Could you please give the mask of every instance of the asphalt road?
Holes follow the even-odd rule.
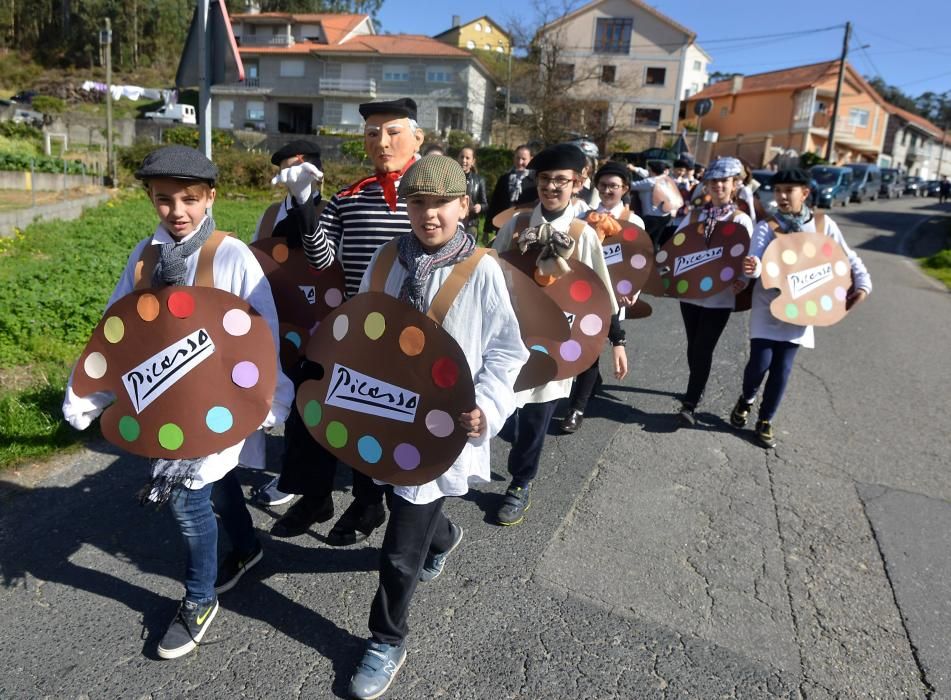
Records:
[[[677,430],[673,412],[686,381],[684,336],[675,302],[656,299],[652,318],[627,323],[632,374],[621,386],[609,380],[577,435],[549,437],[526,523],[506,530],[489,523],[504,491],[506,444],[497,440],[493,452],[495,481],[446,506],[467,533],[440,580],[420,586],[412,612],[408,660],[388,698],[919,697],[951,695],[951,570],[948,381],[951,376],[951,295],[922,276],[901,253],[916,247],[916,224],[951,213],[928,199],[873,203],[831,212],[868,265],[876,288],[869,300],[839,326],[817,330],[817,349],[801,351],[777,421],[779,448],[766,453],[724,422],[737,394],[748,345],[745,316],[734,316],[720,344],[697,428]],[[178,661],[158,661],[155,647],[181,596],[182,548],[169,514],[139,507],[132,499],[145,474],[143,462],[104,446],[0,479],[0,697],[341,697],[362,648],[381,531],[365,545],[334,551],[312,535],[277,541],[266,534],[276,512],[253,510],[265,547],[266,558],[237,588],[221,597],[222,610],[198,651]],[[248,486],[261,481],[260,473],[243,473]]]

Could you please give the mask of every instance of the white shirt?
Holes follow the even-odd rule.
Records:
[[[795,343],[807,348],[814,348],[814,326],[800,326],[781,321],[773,316],[769,308],[772,301],[779,296],[781,290],[774,288],[764,289],[761,279],[756,282],[753,292],[750,321],[750,337],[789,342]],[[855,288],[864,290],[870,294],[872,289],[871,278],[861,258],[848,246],[837,225],[830,216],[825,216],[825,229],[823,233],[837,242],[844,250],[848,258]],[[752,278],[761,278],[763,254],[776,235],[764,219],[756,225],[749,254],[756,258],[757,264]],[[803,225],[803,232],[815,232],[817,228],[813,217]],[[783,235],[796,235],[794,232]]]
[[[279,348],[277,318],[270,287],[259,264],[250,249],[238,239],[228,236],[223,239],[214,258],[213,275],[216,288],[232,293],[246,301],[268,322],[275,348]],[[116,399],[112,392],[97,392],[85,397],[79,397],[73,392],[71,375],[63,405],[64,418],[76,429],[84,429]],[[192,489],[198,489],[221,478],[237,464],[244,440],[228,448],[209,456],[203,462],[197,476],[188,486]],[[126,267],[107,304],[106,309],[134,290],[134,270],[146,245],[161,245],[175,241],[160,224],[153,235],[139,242],[130,255]],[[269,414],[261,427],[267,428],[284,423],[294,397],[294,384],[282,373],[276,349],[277,382]],[[188,284],[193,285],[200,254],[196,253],[186,259]],[[194,232],[181,240],[188,240]]]
[[[414,504],[426,504],[444,496],[460,496],[467,493],[469,480],[490,481],[490,438],[496,435],[516,407],[513,387],[518,374],[529,357],[529,352],[522,341],[520,331],[501,268],[495,259],[487,255],[481,259],[445,316],[442,326],[457,342],[465,354],[475,387],[475,399],[486,423],[486,430],[480,438],[470,438],[449,470],[436,479],[419,486],[393,486],[395,494]],[[408,271],[396,260],[391,268],[384,286],[385,293],[397,298]],[[445,267],[433,271],[426,288],[427,307],[454,268]],[[365,272],[359,291],[367,292],[379,253],[379,248]]]
[[[617,219],[622,221],[621,216],[625,207],[624,203],[619,201],[614,207],[607,209],[602,202],[597,208],[598,213],[607,213]],[[643,229],[644,225],[643,219],[628,207],[628,214],[627,221]]]
[[[605,285],[612,305],[612,314],[618,313],[618,308],[604,257],[601,243],[595,231],[587,223],[577,243],[572,258],[592,268]],[[571,391],[572,378],[554,381],[535,388],[516,393],[517,406],[521,407],[529,403],[541,403],[567,397]],[[497,251],[504,252],[510,249],[518,217],[513,217],[498,233],[492,244]],[[556,230],[567,233],[574,217],[573,209],[570,205],[564,213],[554,220],[549,222]],[[541,205],[536,205],[529,222],[529,227],[537,226],[544,222]]]
[[[699,299],[680,299],[682,303],[708,308],[726,308],[733,309],[735,305],[735,295],[731,286],[728,287],[710,296]],[[734,222],[743,226],[748,236],[752,236],[753,225],[750,217],[741,211],[735,210],[730,217]],[[702,209],[697,219],[698,223],[705,221],[707,216],[707,209]],[[676,231],[679,231],[690,223],[691,216],[686,216]],[[721,217],[721,221],[728,220],[728,217]]]
[[[637,193],[640,198],[641,204],[641,211],[647,216],[659,217],[672,216],[671,212],[664,211],[663,204],[656,206],[653,201],[653,192],[656,182],[663,175],[656,175],[632,183],[630,190]]]

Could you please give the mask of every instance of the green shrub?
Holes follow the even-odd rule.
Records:
[[[163,141],[167,144],[175,144],[199,148],[199,129],[185,126],[167,128],[163,133]],[[234,145],[234,139],[230,132],[218,129],[212,129],[212,149],[229,148]]]
[[[50,114],[60,114],[67,110],[65,101],[59,98],[45,95],[38,95],[33,98],[32,105],[33,109],[40,112]]]
[[[800,161],[800,167],[805,168],[809,168],[815,165],[827,164],[828,161],[816,153],[807,151],[801,154],[799,159]]]
[[[31,160],[34,172],[53,173],[64,173],[64,160],[42,155],[33,155],[23,152],[0,152],[0,171],[26,171],[31,169]],[[65,161],[65,170],[67,174],[83,174],[83,167],[81,161]]]
[[[16,139],[31,140],[39,142],[43,137],[42,131],[26,123],[15,123],[11,121],[4,121],[0,123],[0,135],[9,138]]]
[[[364,163],[368,159],[364,146],[364,141],[361,139],[354,139],[343,142],[339,147],[343,155],[353,161]]]
[[[476,160],[478,171],[485,180],[487,191],[487,196],[490,197],[498,178],[512,168],[513,157],[514,153],[512,149],[493,146],[489,146],[476,149]]]
[[[951,249],[945,249],[927,258],[922,261],[922,266],[931,269],[947,269],[951,270]]]

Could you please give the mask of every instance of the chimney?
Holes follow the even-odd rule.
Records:
[[[736,94],[742,90],[744,75],[736,75],[732,77],[731,90],[731,94]]]
[[[452,15],[452,28],[456,28],[460,26],[461,22],[461,19],[459,15]]]

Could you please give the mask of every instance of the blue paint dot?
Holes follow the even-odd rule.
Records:
[[[286,334],[285,338],[293,344],[299,349],[300,349],[302,341],[300,336],[297,332],[291,331]]]
[[[709,277],[704,277],[701,281],[699,286],[702,291],[708,291],[712,288],[713,284],[712,278],[708,276]]]
[[[381,459],[382,453],[382,449],[380,444],[376,439],[369,435],[365,435],[360,438],[357,443],[358,451],[362,459],[369,464],[376,464]]]
[[[209,410],[206,416],[206,425],[211,431],[219,434],[224,433],[232,428],[234,422],[232,414],[228,409],[222,406],[215,406]]]
[[[831,297],[827,295],[823,295],[820,300],[820,305],[824,311],[831,311],[833,304]]]
[[[549,354],[548,350],[543,346],[539,345],[534,345],[529,349],[534,350],[541,352],[545,354]]]

